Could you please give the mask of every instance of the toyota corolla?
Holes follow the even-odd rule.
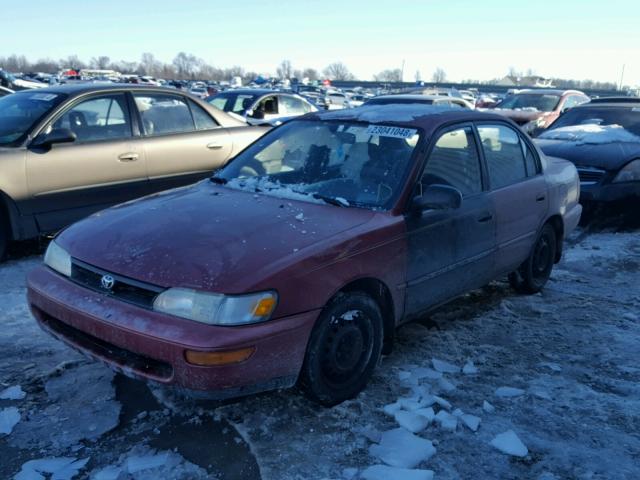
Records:
[[[579,179],[572,163],[546,158],[512,122],[495,114],[410,105],[390,105],[312,114],[286,123],[261,137],[209,180],[104,210],[66,229],[49,244],[43,265],[30,272],[28,296],[31,309],[42,328],[67,344],[129,375],[221,398],[299,384],[310,397],[328,406],[352,397],[365,387],[383,353],[391,349],[395,327],[504,274],[518,291],[530,293],[541,290],[561,256],[563,238],[579,223]]]

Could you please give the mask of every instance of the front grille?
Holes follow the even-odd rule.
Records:
[[[577,167],[578,172],[581,183],[595,184],[599,182],[605,177],[606,171],[601,169],[586,167]]]
[[[156,296],[164,290],[163,288],[143,282],[138,281],[103,270],[75,259],[72,259],[71,280],[80,285],[95,291],[144,308],[151,309]],[[106,276],[111,276],[114,281],[113,285],[110,289],[103,287],[102,280]]]
[[[142,375],[162,380],[171,379],[174,370],[170,364],[141,355],[119,347],[75,328],[58,320],[37,307],[33,307],[41,322],[56,335],[62,337],[81,349],[106,360],[122,368],[127,368]]]

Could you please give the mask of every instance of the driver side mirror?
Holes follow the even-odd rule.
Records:
[[[51,147],[52,145],[62,143],[71,143],[76,141],[77,137],[75,133],[69,129],[65,128],[56,128],[45,134],[41,134],[36,137],[31,144],[31,147],[47,149]]]
[[[433,184],[426,187],[421,195],[414,197],[412,204],[412,210],[416,212],[421,212],[427,209],[441,210],[454,209],[460,208],[462,201],[462,193],[457,189],[450,186],[438,184]]]

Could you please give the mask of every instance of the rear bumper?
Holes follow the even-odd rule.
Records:
[[[33,314],[43,329],[75,349],[107,364],[117,371],[134,377],[193,390],[212,392],[209,396],[223,398],[294,385],[300,370],[309,336],[319,312],[315,311],[253,325],[238,327],[211,326],[173,317],[129,304],[81,287],[41,265],[28,276],[28,301]],[[256,349],[248,359],[240,363],[212,366],[199,366],[188,363],[185,358],[185,350],[215,352],[246,348],[251,347]]]
[[[581,184],[581,190],[580,201],[584,203],[604,203],[613,202],[633,197],[640,197],[640,182],[624,182],[622,183],[594,184]]]

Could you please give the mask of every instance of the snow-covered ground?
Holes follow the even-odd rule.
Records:
[[[39,261],[37,255],[10,261],[0,267],[0,479],[60,478],[125,479],[368,479],[536,479],[640,479],[640,241],[638,232],[602,232],[574,234],[564,257],[542,295],[518,296],[503,282],[497,282],[457,300],[423,321],[400,328],[394,353],[384,358],[368,388],[357,398],[330,409],[319,408],[294,391],[267,393],[224,405],[186,401],[165,390],[113,375],[105,366],[92,363],[40,332],[30,315],[25,302],[24,274]]]

